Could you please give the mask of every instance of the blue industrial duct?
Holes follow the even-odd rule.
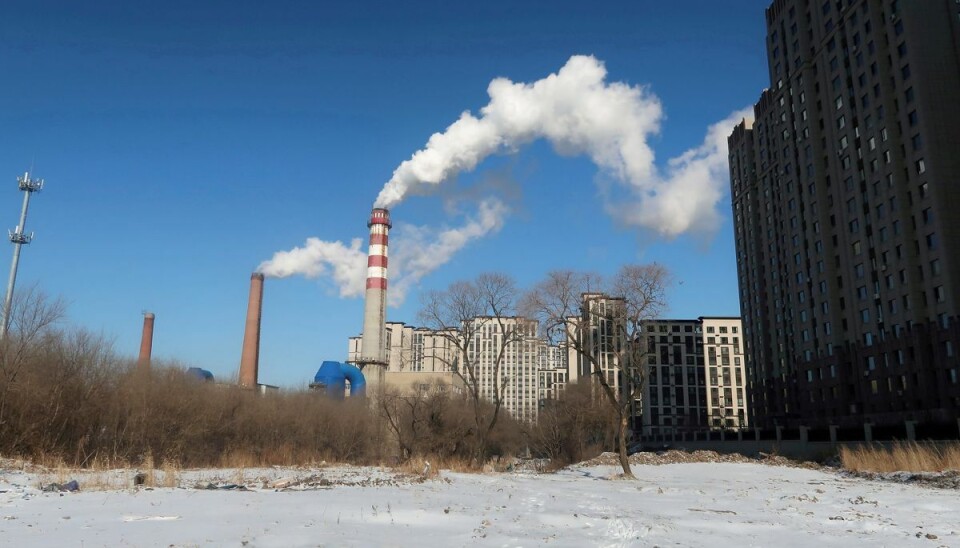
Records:
[[[365,393],[365,379],[360,369],[348,364],[332,361],[324,361],[316,374],[311,387],[323,391],[329,397],[336,399],[343,399],[347,380],[350,382],[350,397],[363,397]]]
[[[202,381],[206,381],[210,382],[214,381],[214,376],[210,371],[196,367],[192,367],[187,370],[187,375],[188,375]]]

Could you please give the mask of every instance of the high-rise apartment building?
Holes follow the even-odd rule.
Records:
[[[770,85],[755,106],[755,121],[740,123],[728,140],[738,270],[751,410],[758,426],[893,424],[908,420],[936,423],[956,421],[960,407],[957,354],[960,350],[960,163],[960,3],[953,0],[776,0],[766,11]]]
[[[550,345],[539,336],[537,322],[519,317],[502,318],[478,317],[464,331],[474,337],[466,346],[468,357],[459,356],[459,345],[451,339],[462,335],[454,330],[447,333],[409,326],[402,322],[387,322],[385,343],[387,360],[384,382],[387,386],[425,388],[431,383],[451,384],[459,389],[464,383],[451,372],[453,364],[470,362],[474,367],[477,385],[482,398],[492,402],[498,392],[502,397],[502,409],[518,420],[535,422],[544,400],[556,398],[570,379],[567,364],[568,352],[566,348]],[[348,340],[348,362],[354,362],[361,356],[362,337],[358,336]]]
[[[538,336],[538,325],[536,321],[520,318],[503,318],[497,319],[480,317],[472,320],[475,324],[465,331],[474,335],[473,343],[466,345],[469,362],[475,367],[480,396],[489,401],[494,401],[499,394],[502,407],[516,419],[531,422],[536,421],[539,407],[539,371],[540,357],[548,345]]]
[[[429,373],[447,372],[455,356],[456,347],[450,339],[432,330],[410,326],[402,322],[387,322],[385,332],[385,352],[387,359],[386,373]],[[355,336],[348,339],[348,363],[356,363],[361,357],[362,336]]]
[[[596,368],[600,370],[615,393],[620,394],[627,388],[621,370],[622,351],[626,332],[622,326],[625,319],[623,311],[625,304],[622,299],[599,293],[586,293],[581,296],[583,304],[583,317],[575,319],[580,327],[567,335],[580,337],[580,342],[568,344],[571,375],[574,379],[589,378],[595,374]],[[578,348],[583,351],[577,353]]]
[[[644,435],[663,435],[710,430],[747,428],[749,424],[746,409],[746,382],[741,319],[734,317],[702,317],[695,320],[654,320],[643,323],[643,334],[648,340],[647,381],[643,395],[642,431]]]

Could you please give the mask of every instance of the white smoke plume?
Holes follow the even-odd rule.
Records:
[[[515,149],[538,138],[547,138],[559,153],[567,155],[587,153],[597,165],[610,170],[619,177],[639,180],[650,177],[654,156],[646,141],[646,136],[658,131],[662,111],[659,99],[641,87],[634,87],[621,83],[605,83],[606,70],[602,63],[592,56],[573,56],[559,71],[531,84],[515,83],[505,78],[496,78],[487,86],[491,101],[481,109],[479,119],[466,111],[443,132],[432,135],[425,148],[400,164],[377,198],[376,207],[390,207],[401,201],[409,190],[418,185],[442,183],[456,173],[471,170],[481,161],[494,152]]]
[[[389,267],[391,281],[388,298],[391,305],[401,305],[408,291],[424,277],[446,263],[461,249],[469,243],[501,228],[510,209],[502,202],[494,197],[481,200],[476,215],[467,219],[463,225],[438,231],[434,228],[400,224],[391,232]],[[329,274],[337,286],[341,297],[362,297],[365,291],[367,256],[361,239],[353,239],[349,246],[338,241],[328,242],[311,236],[302,247],[275,253],[273,258],[260,264],[257,271],[268,277],[281,278],[298,275],[313,279]]]
[[[669,161],[666,177],[658,173],[647,138],[658,133],[663,115],[659,99],[643,87],[605,81],[607,73],[603,63],[591,56],[572,56],[557,73],[532,83],[516,83],[504,78],[496,78],[488,85],[489,103],[481,108],[479,118],[466,111],[443,132],[432,135],[424,148],[398,166],[376,199],[376,207],[393,207],[417,186],[440,184],[461,172],[471,170],[492,153],[514,150],[541,137],[550,141],[558,153],[566,155],[586,154],[601,170],[629,188],[635,202],[626,207],[608,207],[608,211],[621,221],[651,229],[670,238],[688,231],[713,231],[718,224],[717,204],[722,197],[725,183],[726,135],[733,127],[732,117],[712,127],[703,145]]]
[[[665,175],[639,183],[632,181],[633,199],[616,201],[607,205],[607,209],[613,217],[627,224],[654,229],[663,236],[672,237],[688,231],[703,234],[714,234],[721,224],[721,217],[716,206],[726,194],[729,182],[727,137],[741,120],[753,118],[753,107],[748,107],[732,114],[727,118],[709,127],[703,143],[698,147],[687,151],[678,157],[669,160]]]
[[[365,289],[366,263],[367,254],[363,247],[363,239],[354,238],[348,246],[338,241],[330,242],[323,241],[315,237],[309,237],[303,247],[296,247],[292,250],[276,252],[271,259],[260,264],[256,271],[267,277],[276,278],[284,278],[296,275],[301,275],[308,278],[316,278],[330,273],[334,282],[339,288],[340,297],[350,297],[363,296]]]
[[[516,83],[502,77],[488,84],[489,103],[480,110],[479,118],[466,111],[443,132],[432,135],[424,148],[399,165],[378,196],[374,207],[393,207],[419,186],[442,184],[459,173],[471,170],[492,153],[513,151],[537,139],[547,139],[560,155],[585,154],[605,173],[621,184],[627,196],[607,196],[606,211],[624,224],[650,229],[669,239],[688,232],[710,235],[719,227],[721,217],[716,208],[725,195],[727,183],[727,136],[740,119],[753,117],[750,108],[738,111],[709,128],[702,144],[668,161],[661,174],[647,140],[659,132],[663,114],[659,99],[644,87],[607,81],[604,64],[592,56],[572,56],[559,71],[533,83]],[[480,202],[477,215],[462,226],[438,231],[434,228],[398,225],[391,240],[389,300],[393,305],[401,303],[410,287],[447,262],[468,243],[500,229],[509,209],[500,201],[490,197]],[[367,257],[358,238],[348,245],[309,238],[304,246],[276,253],[272,259],[261,264],[258,271],[273,278],[300,275],[313,278],[330,274],[342,298],[364,295]]]
[[[479,239],[502,228],[509,209],[503,202],[494,198],[487,198],[480,203],[475,217],[468,219],[464,225],[436,232],[432,228],[403,225],[396,231],[398,246],[390,261],[391,270],[396,270],[395,281],[391,282],[388,297],[391,305],[398,305],[402,302],[410,288],[418,283],[425,276],[449,261],[457,252],[473,240]]]

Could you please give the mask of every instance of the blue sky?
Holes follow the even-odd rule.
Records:
[[[11,2],[0,8],[0,196],[0,224],[15,226],[21,201],[14,178],[29,168],[48,183],[33,199],[27,226],[37,237],[23,252],[17,287],[37,286],[70,302],[69,320],[111,338],[120,354],[136,357],[144,309],[157,313],[153,355],[210,369],[220,379],[237,373],[250,272],[275,252],[302,245],[307,236],[342,242],[364,236],[372,202],[397,166],[468,109],[475,113],[488,102],[487,84],[497,76],[530,83],[558,70],[573,54],[591,54],[605,63],[609,80],[647,86],[661,100],[665,116],[660,134],[650,140],[659,164],[703,142],[705,128],[753,102],[768,83],[763,43],[766,0],[662,2],[271,2]],[[502,230],[473,243],[419,283],[403,304],[387,312],[390,320],[415,322],[418,294],[485,271],[506,272],[528,287],[553,268],[570,268],[608,273],[628,262],[661,262],[681,281],[671,291],[671,317],[739,314],[729,199],[720,204],[724,224],[709,242],[686,235],[668,241],[620,225],[605,214],[596,185],[597,169],[587,158],[558,156],[542,141],[513,154],[499,154],[457,179],[459,189],[495,180],[509,186],[511,214]],[[347,338],[361,331],[362,300],[341,299],[329,278],[267,280],[263,313],[261,382],[295,387],[311,378],[323,359],[345,359]],[[395,223],[442,227],[459,222],[445,211],[442,194],[409,198],[391,211]]]

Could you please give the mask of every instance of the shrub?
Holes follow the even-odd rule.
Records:
[[[919,472],[939,472],[949,470],[960,470],[960,443],[940,444],[918,444],[914,442],[897,442],[891,448],[875,445],[863,445],[852,448],[841,447],[840,457],[843,467],[852,471],[885,473],[898,471]]]

